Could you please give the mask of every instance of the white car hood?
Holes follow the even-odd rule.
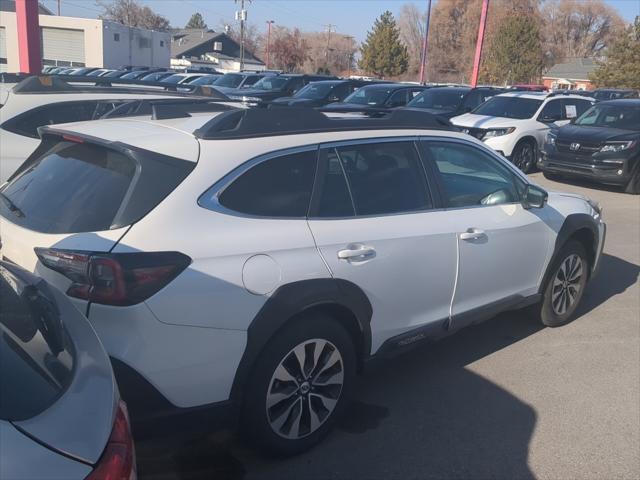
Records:
[[[461,127],[488,128],[503,128],[516,126],[521,120],[499,117],[486,116],[469,113],[452,118],[451,121],[454,125]]]

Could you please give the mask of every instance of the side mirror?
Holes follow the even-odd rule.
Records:
[[[548,193],[540,187],[531,184],[526,187],[523,197],[522,205],[525,209],[538,208],[543,208],[547,201],[548,197]]]
[[[328,98],[328,101],[332,103],[341,101],[340,100],[340,98],[338,96],[334,95]]]
[[[543,123],[553,123],[561,119],[559,117],[547,115],[548,116],[544,116],[539,120]]]

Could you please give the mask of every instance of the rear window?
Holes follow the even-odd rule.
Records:
[[[178,185],[194,167],[195,163],[140,150],[128,156],[118,151],[93,144],[61,141],[47,148],[46,141],[40,148],[19,170],[0,191],[0,214],[14,223],[35,231],[46,233],[74,233],[109,230],[131,224],[144,216]],[[45,153],[38,153],[42,148]]]
[[[43,282],[37,287],[26,284],[1,265],[0,268],[0,359],[0,419],[16,421],[31,418],[50,407],[68,387],[73,378],[74,354],[73,346],[58,316],[57,305]]]

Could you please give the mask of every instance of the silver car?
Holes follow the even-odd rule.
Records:
[[[90,324],[65,296],[41,279],[9,263],[0,262],[0,434],[0,478],[16,480],[27,479],[102,479],[107,478],[136,479],[135,454],[126,407],[120,399],[108,357]]]

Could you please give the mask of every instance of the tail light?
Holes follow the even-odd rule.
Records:
[[[112,432],[106,447],[100,459],[93,470],[85,480],[135,480],[137,476],[135,460],[135,450],[130,428],[129,419],[126,404],[120,400]]]
[[[133,305],[141,302],[155,294],[183,271],[191,262],[190,257],[178,252],[94,253],[90,252],[55,249],[35,248],[35,252],[43,265],[65,276],[73,282],[66,293],[70,296],[101,304],[122,306]]]

